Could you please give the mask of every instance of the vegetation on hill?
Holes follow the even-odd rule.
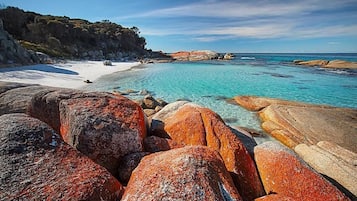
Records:
[[[146,43],[145,38],[139,36],[139,29],[136,27],[126,28],[106,20],[93,23],[86,20],[78,19],[74,19],[64,16],[63,17],[47,15],[43,15],[32,12],[26,12],[18,8],[12,7],[0,9],[0,18],[2,19],[4,29],[12,35],[15,39],[19,41],[21,45],[28,49],[45,53],[53,57],[79,59],[119,59],[127,56],[134,57],[146,56],[148,52],[145,48]]]

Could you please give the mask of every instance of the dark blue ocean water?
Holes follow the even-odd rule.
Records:
[[[122,91],[129,89],[140,91],[144,89],[148,90],[156,97],[170,102],[180,99],[187,99],[209,108],[221,115],[223,119],[229,120],[230,124],[244,126],[259,129],[260,127],[256,115],[237,106],[226,103],[223,99],[227,97],[230,98],[239,95],[256,95],[319,104],[325,104],[342,107],[357,108],[357,70],[327,69],[312,67],[297,66],[292,64],[292,60],[311,60],[316,59],[357,61],[357,54],[266,54],[238,53],[233,61],[213,61],[195,62],[150,64],[124,72],[120,72],[103,77],[86,88],[92,90],[111,91],[115,90]],[[136,94],[132,94],[129,98],[136,99],[143,98]]]

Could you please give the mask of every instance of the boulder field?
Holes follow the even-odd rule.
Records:
[[[0,82],[0,165],[1,171],[0,200],[241,200],[245,201],[256,200],[347,200],[354,199],[353,195],[346,194],[311,168],[297,155],[283,145],[276,142],[263,143],[252,148],[253,153],[249,153],[247,147],[238,136],[243,134],[226,125],[219,115],[207,108],[183,101],[168,104],[152,117],[150,124],[140,105],[120,95],[102,92],[91,92],[42,86]]]

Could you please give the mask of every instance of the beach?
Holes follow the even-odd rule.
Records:
[[[135,66],[140,65],[140,62],[112,62],[112,66],[106,66],[100,61],[67,61],[64,63],[46,64],[42,64],[27,66],[4,68],[0,68],[0,80],[8,82],[17,82],[31,84],[38,84],[48,86],[69,88],[76,89],[81,88],[90,83],[84,82],[88,80],[92,82],[104,75],[111,74],[115,72],[128,70]]]

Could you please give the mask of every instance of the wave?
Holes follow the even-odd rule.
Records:
[[[239,59],[244,60],[255,60],[257,58],[253,57],[242,57]]]

